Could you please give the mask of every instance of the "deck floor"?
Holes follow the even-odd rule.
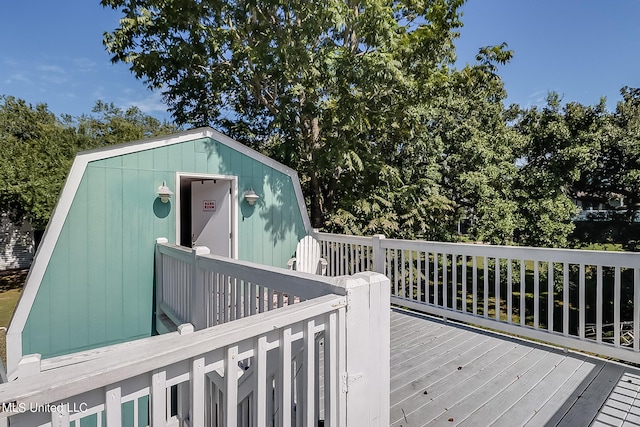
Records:
[[[457,323],[443,321],[398,310],[391,310],[391,426],[451,425],[472,426],[640,426],[640,369],[555,348],[463,326]]]

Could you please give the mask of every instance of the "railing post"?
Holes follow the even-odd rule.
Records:
[[[385,275],[385,255],[384,250],[381,246],[381,241],[385,239],[385,236],[381,234],[373,235],[373,271]]]
[[[204,281],[204,274],[202,269],[198,268],[198,256],[209,254],[210,252],[209,248],[202,246],[197,246],[192,249],[193,260],[192,263],[192,271],[190,289],[191,287],[191,299],[190,303],[191,309],[191,315],[190,322],[197,331],[207,327],[206,320],[206,313],[205,306],[207,299]]]
[[[161,305],[163,301],[163,289],[164,285],[163,274],[163,256],[159,248],[160,244],[168,243],[168,240],[165,238],[156,238],[155,255],[155,270],[156,292],[156,296],[155,315],[158,316]]]
[[[341,372],[342,392],[346,394],[346,408],[340,408],[346,411],[346,425],[389,426],[390,389],[390,283],[388,278],[375,272],[363,272],[344,279],[344,283],[348,304],[346,312],[346,348],[344,349],[346,357],[346,372]]]
[[[22,357],[18,364],[18,377],[23,378],[36,375],[41,372],[41,354],[30,354]]]

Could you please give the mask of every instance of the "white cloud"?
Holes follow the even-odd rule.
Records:
[[[41,65],[37,67],[37,70],[43,72],[61,74],[65,74],[65,70],[61,67],[57,65]]]
[[[96,63],[93,61],[87,58],[77,58],[73,60],[73,63],[76,71],[83,72],[83,73],[90,72],[94,71],[96,68]]]
[[[125,108],[128,108],[134,106],[138,107],[141,111],[148,114],[155,112],[161,112],[165,113],[167,111],[167,107],[162,101],[162,96],[160,91],[151,92],[149,96],[142,98],[135,99],[131,99],[124,101]]]
[[[3,61],[5,65],[15,67],[19,65],[19,62],[10,58],[5,57],[3,60]]]
[[[19,82],[30,83],[30,79],[25,75],[21,73],[17,73],[9,76],[7,80],[5,80],[6,85],[7,84],[11,84],[17,82]]]
[[[528,96],[527,103],[525,108],[530,108],[535,106],[540,107],[546,105],[547,96],[550,90],[537,90]]]

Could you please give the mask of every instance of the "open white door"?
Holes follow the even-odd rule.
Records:
[[[194,246],[205,246],[209,248],[212,254],[228,257],[232,257],[232,232],[231,207],[232,181],[219,179],[214,180],[210,179],[202,180],[195,180],[191,182],[191,215],[192,241]]]
[[[176,178],[176,198],[178,209],[176,216],[176,243],[185,247],[202,246],[208,247],[212,254],[233,258],[237,258],[237,206],[238,202],[237,177],[233,176],[182,173],[177,173]]]

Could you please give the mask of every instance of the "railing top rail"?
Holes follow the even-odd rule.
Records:
[[[424,240],[413,240],[391,239],[386,238],[380,240],[380,247],[384,249],[411,250],[473,256],[496,257],[508,259],[518,259],[540,261],[565,262],[573,264],[597,265],[634,268],[640,267],[640,253],[629,252],[550,248],[461,243],[428,241]],[[320,240],[360,244],[366,240],[371,244],[373,239],[358,236],[338,235],[323,233],[316,234]]]
[[[575,264],[598,265],[614,266],[635,268],[639,266],[640,258],[640,253],[628,252],[601,251],[572,249],[546,248],[476,244],[433,242],[428,241],[384,239],[380,243],[382,248],[390,249],[423,250],[454,254],[474,256],[482,256],[529,260],[563,262]]]
[[[137,346],[133,353],[130,346],[116,347],[111,351],[97,358],[81,363],[52,370],[4,384],[0,384],[0,402],[14,402],[28,405],[32,403],[52,402],[80,394],[162,368],[269,332],[279,328],[335,311],[346,306],[346,300],[344,296],[329,295],[237,320],[229,323],[182,335],[177,332],[138,340],[145,345]],[[0,412],[0,419],[12,414]]]
[[[339,243],[348,243],[362,245],[372,245],[373,239],[372,237],[349,235],[336,234],[320,232],[316,232],[314,236],[319,240],[323,241]]]
[[[306,299],[332,294],[344,295],[345,291],[340,279],[336,278],[301,272],[275,267],[209,254],[204,254],[197,257],[198,266],[203,269],[226,275],[297,296]],[[179,257],[184,256],[185,248],[170,243],[157,243],[161,253]],[[192,261],[192,252],[187,249],[186,252],[190,258],[185,261]]]
[[[192,250],[185,247],[167,243],[162,243],[158,242],[157,247],[160,253],[165,254],[186,262],[190,262],[192,259]]]

